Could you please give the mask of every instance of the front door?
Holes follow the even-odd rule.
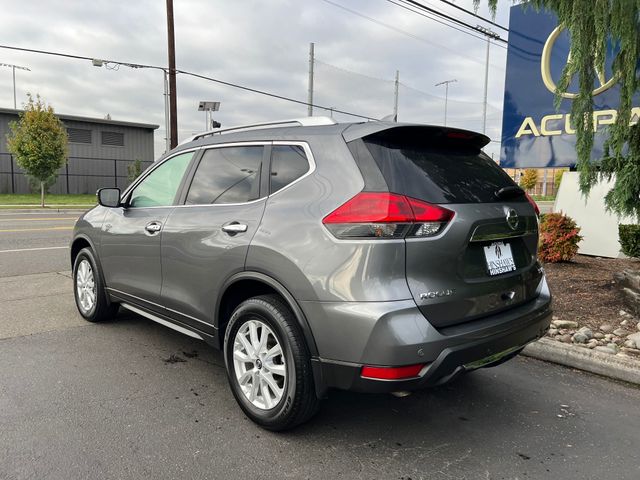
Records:
[[[160,255],[162,232],[169,215],[174,208],[176,198],[183,178],[194,153],[188,152],[171,157],[149,172],[123,200],[124,206],[110,209],[103,224],[101,239],[101,259],[107,288],[119,296],[152,309],[159,309],[162,277]]]

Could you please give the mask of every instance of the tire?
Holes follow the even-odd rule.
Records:
[[[86,320],[92,322],[98,322],[111,319],[117,314],[119,304],[109,303],[106,293],[101,271],[95,259],[93,251],[89,248],[84,248],[78,254],[74,262],[73,271],[74,296],[77,308],[81,316]]]
[[[279,431],[292,428],[308,420],[317,412],[320,402],[315,391],[309,351],[296,319],[286,304],[276,295],[265,295],[247,299],[234,310],[226,330],[224,342],[224,355],[227,374],[232,391],[240,407],[251,420],[268,430]],[[280,355],[276,346],[280,346]],[[252,337],[252,327],[255,333]]]

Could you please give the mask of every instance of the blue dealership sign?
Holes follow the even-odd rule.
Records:
[[[573,79],[571,86],[564,95],[559,110],[554,107],[554,90],[568,59],[570,40],[565,29],[559,27],[556,15],[543,10],[539,12],[524,5],[511,6],[505,88],[500,165],[504,167],[549,167],[572,166],[576,164],[575,142],[576,138],[570,113],[573,99],[577,90],[577,78]],[[614,55],[613,46],[610,46],[604,72],[599,72],[594,87],[594,126],[596,133],[593,158],[600,158],[607,127],[616,121],[619,94],[619,88],[611,71],[611,65]],[[640,99],[635,97],[632,121],[637,122],[640,115]]]

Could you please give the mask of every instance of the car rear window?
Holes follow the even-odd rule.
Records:
[[[419,128],[397,133],[381,132],[350,143],[350,149],[356,158],[367,183],[366,188],[372,190],[378,190],[382,179],[389,191],[402,194],[432,203],[483,203],[500,201],[495,195],[496,191],[504,187],[516,185],[512,179],[489,157],[473,144],[462,139],[420,134]],[[377,172],[372,175],[372,158],[382,177],[376,179]],[[527,201],[524,196],[513,200]]]

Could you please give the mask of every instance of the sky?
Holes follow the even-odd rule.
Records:
[[[445,87],[434,84],[450,79],[447,107],[447,124],[481,132],[486,41],[411,12],[387,0],[174,0],[176,68],[306,101],[308,88],[309,42],[315,43],[314,103],[379,119],[393,113],[395,74],[399,71],[399,121],[444,124]],[[166,0],[4,0],[0,20],[0,44],[123,62],[167,66]],[[165,152],[165,129],[162,73],[158,70],[94,67],[90,61],[55,57],[0,48],[0,62],[27,66],[31,71],[16,71],[17,107],[26,101],[26,92],[37,93],[59,113],[84,116],[158,124],[155,137],[155,157]],[[227,126],[307,116],[307,106],[254,94],[193,77],[177,75],[178,130],[180,140],[205,129],[205,113],[196,111],[199,100],[220,101],[222,106],[213,118]],[[506,56],[506,48],[492,43],[490,50],[487,120],[487,133],[493,141],[485,150],[498,158]],[[12,69],[0,67],[0,107],[13,108]],[[437,0],[421,0],[424,4],[453,15],[473,25],[484,23]],[[495,21],[507,27],[510,2],[500,2]],[[314,115],[333,115],[337,121],[358,121],[353,117],[315,108]],[[472,10],[472,0],[456,0],[457,5]],[[490,17],[484,0],[477,14]],[[506,40],[507,33],[493,27]]]

